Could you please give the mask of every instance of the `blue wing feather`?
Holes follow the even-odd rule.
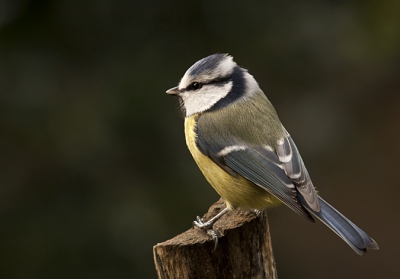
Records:
[[[308,213],[297,199],[297,192],[290,180],[279,166],[274,163],[276,155],[274,157],[273,161],[268,160],[267,153],[270,157],[275,154],[269,150],[270,154],[267,152],[260,153],[253,149],[249,148],[244,150],[230,152],[224,156],[225,162],[228,167],[245,178],[262,188],[277,198],[297,213],[309,220],[314,221],[310,214]]]

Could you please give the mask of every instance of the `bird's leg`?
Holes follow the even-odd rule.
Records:
[[[206,222],[202,221],[204,220],[198,216],[197,217],[197,221],[194,221],[193,224],[194,225],[202,229],[210,229],[213,225],[220,217],[226,213],[228,209],[226,208],[220,212],[215,216],[208,221]]]
[[[215,216],[206,222],[202,221],[204,220],[198,216],[196,217],[197,221],[195,221],[194,220],[193,225],[198,227],[198,228],[207,230],[207,232],[213,239],[215,243],[214,250],[212,251],[215,251],[217,247],[218,243],[218,235],[212,228],[213,224],[223,215],[229,210],[226,208],[220,212]]]

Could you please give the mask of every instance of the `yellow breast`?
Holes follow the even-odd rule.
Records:
[[[196,129],[198,115],[193,115],[193,116],[185,118],[185,135],[188,148],[200,169],[207,180],[224,200],[229,208],[259,209],[276,205],[280,203],[280,201],[261,188],[239,175],[236,178],[225,171],[216,164],[208,157],[201,153],[196,144],[196,138],[195,127]]]

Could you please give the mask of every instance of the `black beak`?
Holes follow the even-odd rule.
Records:
[[[177,87],[179,86],[175,87],[174,87],[166,91],[167,94],[172,95],[178,95],[180,92],[179,88]]]

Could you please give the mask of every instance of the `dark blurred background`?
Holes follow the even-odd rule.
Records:
[[[203,214],[218,197],[202,176],[185,146],[182,119],[179,114],[177,100],[166,95],[165,90],[176,85],[186,69],[199,59],[216,52],[229,52],[241,66],[249,69],[277,109],[282,121],[297,143],[315,184],[322,196],[368,233],[379,243],[381,249],[359,258],[342,240],[320,223],[311,224],[284,207],[271,210],[269,215],[274,250],[280,278],[395,278],[400,276],[399,178],[400,150],[400,1],[381,0],[353,1],[231,1],[134,1],[0,0],[0,278],[156,278],[152,254],[153,245],[166,240],[189,228],[196,215]]]

